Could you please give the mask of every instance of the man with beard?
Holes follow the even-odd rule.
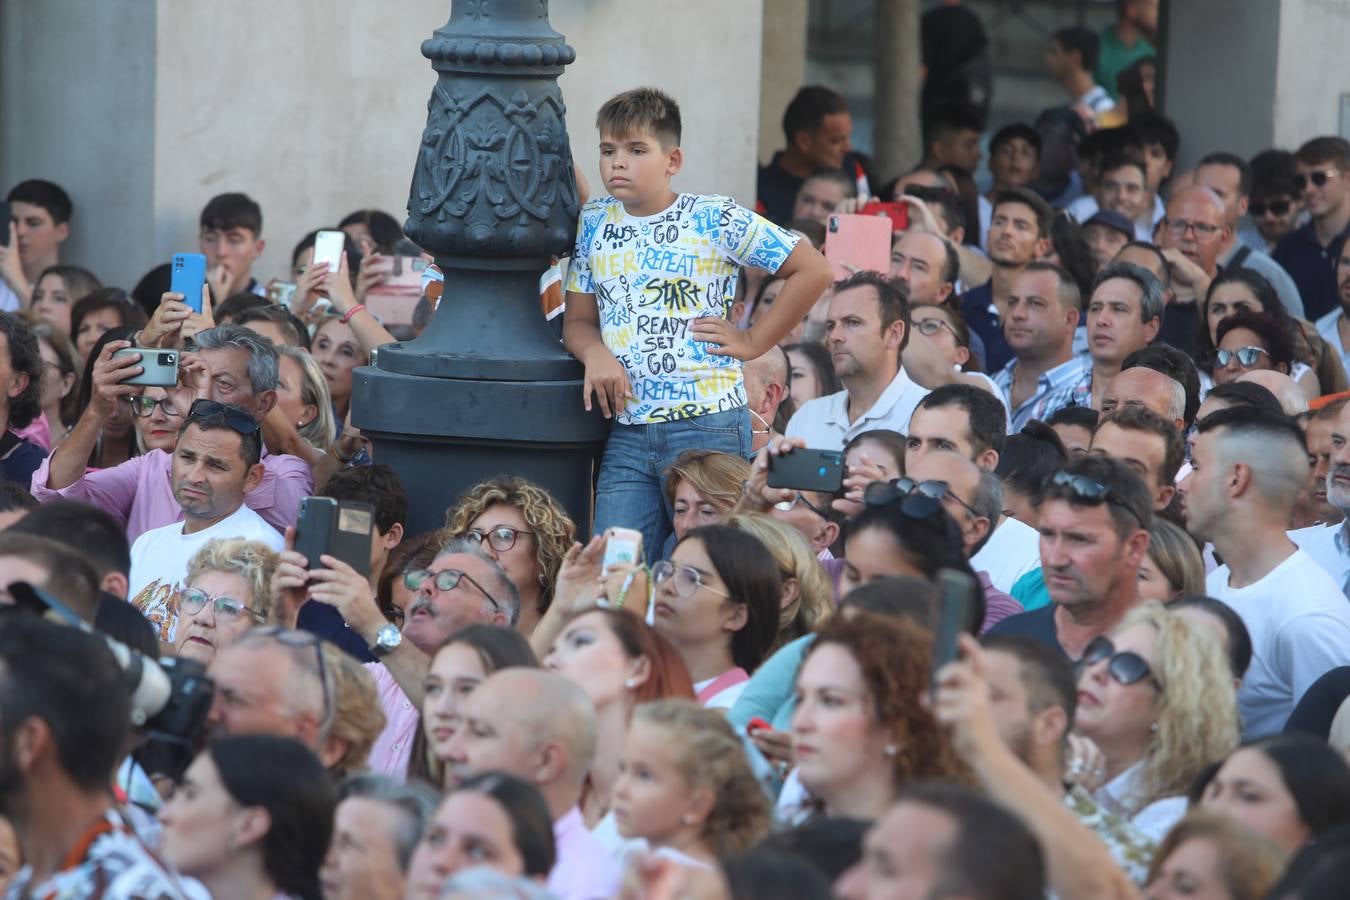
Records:
[[[1350,587],[1350,518],[1333,524],[1320,524],[1290,532],[1289,537],[1323,567],[1344,592]],[[1350,509],[1350,403],[1342,401],[1334,405],[1327,444],[1329,448],[1322,485],[1325,491],[1325,502],[1344,516]],[[1310,457],[1317,456],[1319,461],[1314,463],[1314,471],[1320,462],[1320,447],[1314,447],[1314,434],[1325,408],[1308,423],[1307,434]]]
[[[1082,302],[1078,285],[1066,270],[1047,262],[1034,262],[1027,265],[1011,282],[1004,332],[1006,343],[1016,356],[993,377],[994,384],[1002,391],[1010,411],[1010,432],[1017,433],[1032,419],[1044,421],[1060,408],[1070,405],[1088,406],[1091,396],[1090,386],[1081,386],[1089,367],[1089,358],[1074,356],[1073,345]]]
[[[363,639],[378,662],[365,665],[374,678],[387,724],[371,751],[370,767],[375,773],[404,777],[418,725],[425,680],[431,657],[451,634],[473,623],[513,628],[519,616],[520,594],[497,562],[466,540],[456,539],[443,546],[427,570],[409,570],[403,574],[405,586],[416,594],[401,628],[387,621],[366,578],[340,560],[326,555],[319,560],[325,568],[307,568],[305,557],[289,548],[281,554],[272,584],[273,605],[289,620],[306,600],[332,605],[352,631]]]
[[[824,344],[831,354],[835,372],[845,388],[840,392],[811,400],[802,405],[787,424],[786,436],[803,438],[811,449],[841,450],[855,435],[878,428],[906,434],[914,408],[929,391],[911,380],[904,370],[901,355],[909,339],[910,303],[905,285],[874,272],[860,272],[837,284],[830,299]]]
[[[1189,530],[1196,539],[1213,542],[1215,554],[1226,562],[1208,575],[1205,593],[1228,604],[1244,621],[1252,640],[1253,660],[1237,695],[1245,739],[1251,740],[1279,732],[1309,686],[1331,668],[1350,664],[1350,608],[1340,586],[1316,561],[1288,538],[1285,531],[1294,505],[1307,480],[1310,466],[1305,441],[1297,425],[1285,415],[1247,407],[1234,407],[1209,414],[1198,421],[1199,435],[1192,450],[1192,471],[1183,482]],[[1333,503],[1343,499],[1346,483],[1342,453],[1336,453],[1328,487]]]
[[[1115,628],[1137,602],[1138,568],[1147,552],[1153,517],[1151,493],[1137,474],[1124,463],[1107,457],[1080,457],[1047,480],[1039,525],[1042,571],[1052,604],[1003,620],[988,633],[1027,635],[1059,649],[1068,659],[1079,659],[1090,640]]]
[[[983,341],[986,355],[982,361],[984,372],[995,372],[1007,364],[1014,354],[1006,339],[1001,324],[1008,314],[1013,282],[1033,261],[1043,258],[1052,248],[1050,230],[1052,212],[1047,203],[1032,191],[1023,188],[1003,191],[995,195],[987,238],[988,254],[995,267],[991,280],[966,292],[960,299],[960,311],[972,330]]]
[[[209,541],[219,538],[241,538],[261,542],[275,550],[283,549],[282,536],[244,502],[245,496],[262,482],[264,468],[260,461],[262,445],[261,433],[255,419],[242,407],[203,400],[194,403],[180,430],[172,461],[171,475],[173,495],[182,510],[184,521],[152,529],[140,535],[131,547],[130,600],[152,623],[162,644],[174,644],[182,590],[190,558]]]
[[[14,828],[26,863],[9,884],[13,897],[150,897],[166,900],[188,896],[179,881],[149,852],[115,810],[110,788],[116,767],[125,754],[132,712],[125,678],[102,637],[35,618],[19,618],[0,627],[0,812]]]

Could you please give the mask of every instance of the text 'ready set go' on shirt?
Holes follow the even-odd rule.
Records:
[[[144,532],[132,544],[128,594],[133,605],[151,622],[161,643],[174,644],[189,560],[210,540],[221,538],[241,538],[262,543],[279,552],[284,549],[284,538],[252,509],[242,504],[238,510],[210,527],[191,534],[183,534],[183,523],[175,523]]]
[[[708,344],[693,340],[690,326],[701,317],[726,318],[735,296],[738,266],[751,266],[776,273],[795,247],[799,237],[723,196],[680,194],[668,209],[649,217],[630,216],[621,202],[611,197],[591,201],[581,210],[576,247],[568,273],[567,290],[596,296],[603,342],[627,371],[634,396],[616,418],[618,424],[637,425],[674,421],[741,407],[746,403],[740,360],[712,354]]]

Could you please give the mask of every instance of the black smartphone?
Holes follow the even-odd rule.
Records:
[[[845,468],[843,451],[806,449],[794,449],[789,452],[771,457],[767,483],[769,487],[787,489],[814,491],[833,494],[841,489]]]
[[[305,556],[309,568],[323,568],[319,558],[325,554],[338,558],[364,576],[369,576],[372,531],[374,526],[374,508],[368,504],[352,501],[340,501],[325,497],[307,497],[302,499],[297,520],[294,550]]]
[[[10,230],[12,219],[12,211],[11,204],[7,202],[0,202],[0,246],[8,246]]]
[[[936,674],[941,667],[954,660],[958,657],[957,645],[958,637],[965,628],[974,602],[975,580],[970,574],[945,568],[939,571],[938,578],[943,597],[943,604],[934,643],[933,660],[933,683],[936,687]]]

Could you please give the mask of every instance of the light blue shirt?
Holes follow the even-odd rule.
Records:
[[[1018,360],[1014,359],[994,376],[994,382],[1003,393],[1012,412],[1009,433],[1017,433],[1032,419],[1044,420],[1061,408],[1074,404],[1074,398],[1082,393],[1080,385],[1091,370],[1091,358],[1073,357],[1067,361],[1041,374],[1038,380],[1036,393],[1020,405],[1015,404],[1012,397],[1012,389]],[[1090,380],[1087,387],[1090,393]]]

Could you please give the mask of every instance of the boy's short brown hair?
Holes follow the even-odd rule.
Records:
[[[638,88],[618,94],[602,105],[597,116],[597,128],[602,136],[628,137],[642,133],[649,133],[658,140],[663,150],[669,150],[680,145],[682,125],[678,104],[666,93],[654,88]]]

